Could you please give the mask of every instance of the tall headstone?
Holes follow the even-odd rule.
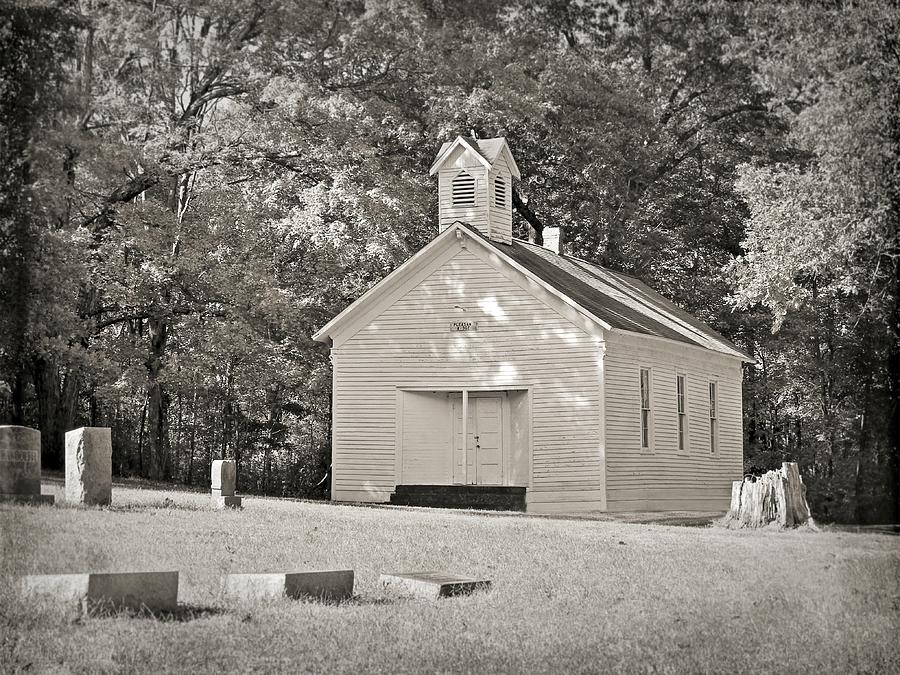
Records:
[[[112,462],[111,429],[103,427],[83,427],[67,432],[65,436],[66,444],[65,471],[66,478],[65,501],[89,505],[107,505],[111,503],[111,482]]]
[[[13,425],[1,425],[0,430],[0,501],[14,501],[48,503],[54,503],[53,495],[41,495],[41,436],[38,430],[26,427]]]
[[[242,499],[235,496],[236,486],[236,465],[234,460],[214,460],[211,466],[211,492],[214,505],[220,508],[240,508]]]

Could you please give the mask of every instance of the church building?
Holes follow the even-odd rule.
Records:
[[[541,513],[674,510],[726,511],[733,481],[742,477],[742,363],[753,360],[725,338],[636,279],[512,236],[512,184],[521,176],[506,140],[457,138],[441,147],[430,173],[438,176],[439,235],[317,332],[313,338],[330,345],[333,370],[332,500],[520,510]]]

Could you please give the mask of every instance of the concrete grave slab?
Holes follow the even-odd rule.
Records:
[[[40,432],[36,429],[15,425],[0,425],[0,501],[9,501],[29,503],[53,503],[54,499],[53,495],[41,495],[41,464],[40,449],[41,445]]]
[[[380,580],[382,587],[406,595],[427,599],[433,599],[461,595],[467,595],[479,590],[485,590],[491,587],[491,580],[480,580],[468,577],[433,571],[411,572],[382,574]]]
[[[65,433],[66,446],[65,465],[65,494],[67,502],[89,505],[107,505],[111,504],[112,484],[111,478],[112,468],[112,456],[111,429],[100,427],[83,427]]]
[[[348,599],[353,595],[354,574],[353,570],[331,570],[327,571],[311,571],[294,573],[232,574],[223,576],[223,594],[228,601],[252,602],[278,599],[284,597],[295,599],[307,597],[337,601]]]
[[[22,581],[22,591],[25,596],[36,598],[45,598],[66,607],[86,613],[109,608],[116,609],[122,608],[160,612],[177,610],[178,581],[179,575],[177,571],[159,572],[137,572],[80,574],[36,575],[25,576]]]

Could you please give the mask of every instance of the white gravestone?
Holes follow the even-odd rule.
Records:
[[[213,502],[218,508],[241,508],[241,498],[235,496],[236,484],[236,465],[234,460],[214,460],[211,466],[211,491]]]
[[[54,503],[53,495],[41,495],[41,436],[38,430],[26,427],[13,425],[1,425],[0,430],[0,501],[16,501],[46,503]]]
[[[111,429],[102,427],[83,427],[65,433],[66,451],[65,466],[66,486],[65,493],[67,502],[89,505],[109,505],[111,501],[111,480],[112,462]]]

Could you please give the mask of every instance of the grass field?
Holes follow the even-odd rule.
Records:
[[[368,508],[246,497],[243,512],[210,511],[204,494],[116,487],[112,508],[0,506],[0,574],[4,575],[0,629],[0,669],[33,672],[603,672],[900,672],[900,537],[835,532],[746,531],[480,514],[437,510]],[[11,593],[11,576],[32,573],[153,570],[179,569],[182,612],[170,618],[116,616],[75,618],[45,607],[24,604]],[[318,568],[353,568],[356,572],[356,599],[340,605],[284,601],[257,607],[221,607],[218,576],[226,572],[289,571]],[[376,582],[381,571],[437,569],[494,579],[493,589],[469,597],[429,601],[404,600],[384,594]]]

